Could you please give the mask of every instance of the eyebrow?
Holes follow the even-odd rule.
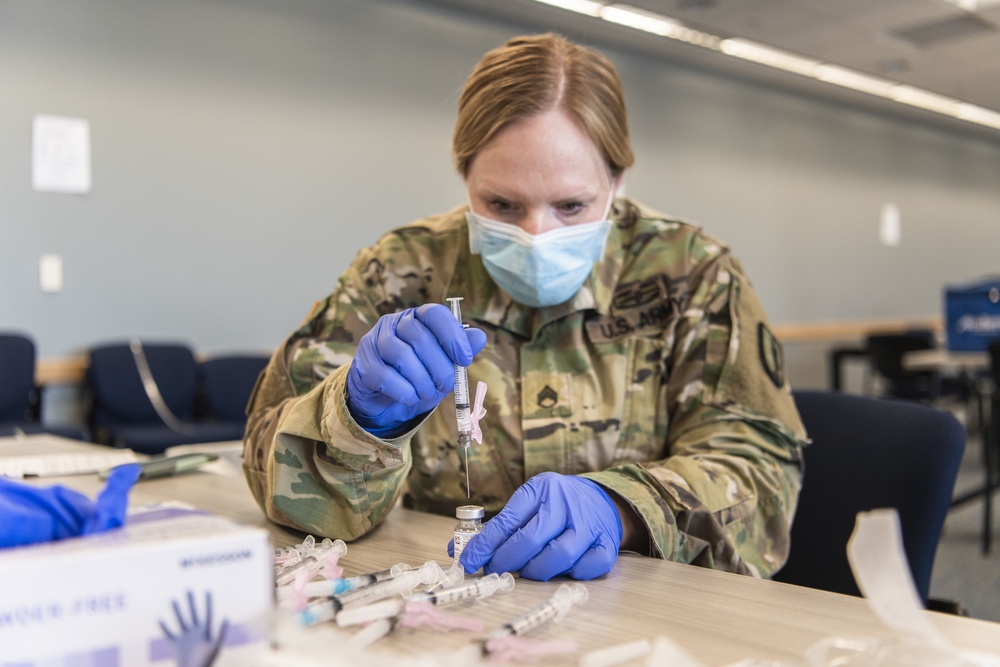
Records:
[[[577,202],[589,203],[599,197],[599,193],[595,193],[575,192],[575,193],[552,200],[554,203]],[[475,193],[483,199],[500,199],[506,201],[518,201],[520,197],[502,193],[491,187],[485,186]]]

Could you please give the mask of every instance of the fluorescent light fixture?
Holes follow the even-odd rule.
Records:
[[[824,63],[816,67],[816,79],[832,84],[862,92],[883,97],[887,96],[894,83],[887,80],[867,75],[856,71],[835,65]]]
[[[848,68],[805,57],[743,38],[724,38],[689,28],[677,19],[622,3],[587,0],[535,0],[537,2],[603,20],[634,29],[724,53],[730,56],[897,102],[995,129],[1000,130],[1000,112],[975,105],[908,85],[873,76]],[[945,0],[971,13],[1000,5],[1000,0]]]
[[[947,2],[960,8],[973,13],[986,10],[1000,6],[1000,0],[944,0]]]
[[[614,3],[602,7],[599,15],[603,20],[650,33],[714,50],[718,50],[721,39],[713,35],[688,28],[675,19],[653,12],[620,3]]]
[[[911,86],[903,84],[896,84],[889,92],[889,97],[901,103],[950,116],[955,116],[959,102],[954,99]]]
[[[975,105],[963,102],[958,104],[956,108],[955,116],[960,119],[990,127],[1000,130],[1000,113]]]
[[[682,26],[676,21],[660,15],[623,4],[605,5],[600,12],[600,17],[607,21],[662,36],[673,36]]]
[[[601,9],[604,7],[603,3],[597,2],[590,0],[535,0],[538,2],[578,13],[595,17],[600,16]]]
[[[739,38],[730,38],[721,41],[720,48],[722,52],[732,56],[766,65],[775,68],[815,78],[817,68],[821,62],[816,60],[802,57],[783,50],[775,49],[753,41]]]

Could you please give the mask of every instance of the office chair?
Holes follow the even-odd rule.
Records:
[[[938,381],[934,373],[927,371],[909,371],[903,367],[902,356],[908,352],[935,348],[935,344],[932,331],[914,331],[901,334],[874,334],[867,337],[867,349],[873,368],[885,386],[883,396],[905,400],[931,400],[937,397],[939,388]]]
[[[31,338],[18,334],[1,334],[0,339],[0,424],[26,424],[37,419],[36,407],[38,399],[38,395],[34,380],[35,368],[35,347]]]
[[[169,424],[154,405],[144,386],[137,361],[128,342],[94,347],[89,354],[89,364],[85,379],[88,421],[94,440],[103,444],[129,449],[148,454],[157,454],[174,445],[217,441],[231,439],[232,429],[213,424],[197,423],[192,420],[198,383],[197,363],[190,348],[183,344],[141,344],[150,373],[162,400],[161,411],[166,408]]]
[[[803,486],[791,532],[791,550],[787,564],[775,575],[774,580],[856,596],[860,595],[846,555],[846,546],[858,512],[884,507],[895,507],[899,514],[905,551],[919,595],[927,604],[932,567],[941,530],[952,499],[953,488],[965,446],[965,430],[953,415],[921,404],[821,391],[798,391],[793,396],[812,443],[804,449],[805,468]]]
[[[267,365],[269,357],[260,355],[230,355],[211,358],[201,362],[199,366],[202,390],[202,412],[205,419],[221,424],[229,424],[232,428],[232,439],[242,439],[246,423],[245,411],[258,377]]]
[[[40,424],[41,410],[41,393],[35,382],[36,349],[33,340],[25,335],[13,333],[0,334],[0,437],[7,437],[19,434],[32,434],[47,433],[75,439],[86,439],[83,429],[70,426],[52,426]]]

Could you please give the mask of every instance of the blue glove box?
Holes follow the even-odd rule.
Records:
[[[1000,339],[1000,275],[964,285],[945,287],[945,307],[947,331],[947,348],[951,351],[985,351],[990,341]]]

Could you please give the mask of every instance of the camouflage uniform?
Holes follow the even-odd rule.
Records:
[[[497,513],[516,488],[532,476],[546,470],[586,476],[623,497],[647,526],[652,556],[767,577],[784,563],[801,476],[801,448],[806,438],[783,375],[781,349],[765,323],[763,311],[742,269],[727,248],[690,224],[665,217],[624,199],[617,201],[603,260],[570,303],[536,310],[514,302],[493,284],[478,257],[470,254],[464,207],[396,229],[359,253],[330,296],[315,305],[306,322],[275,352],[251,399],[243,468],[255,497],[271,520],[317,534],[354,540],[381,522],[402,494],[407,506],[449,515],[468,500],[451,397],[404,436],[389,440],[375,438],[356,425],[345,404],[345,377],[358,341],[384,314],[461,295],[464,321],[485,331],[488,343],[469,368],[470,388],[480,379],[488,384],[482,444],[470,449],[471,501]]]

